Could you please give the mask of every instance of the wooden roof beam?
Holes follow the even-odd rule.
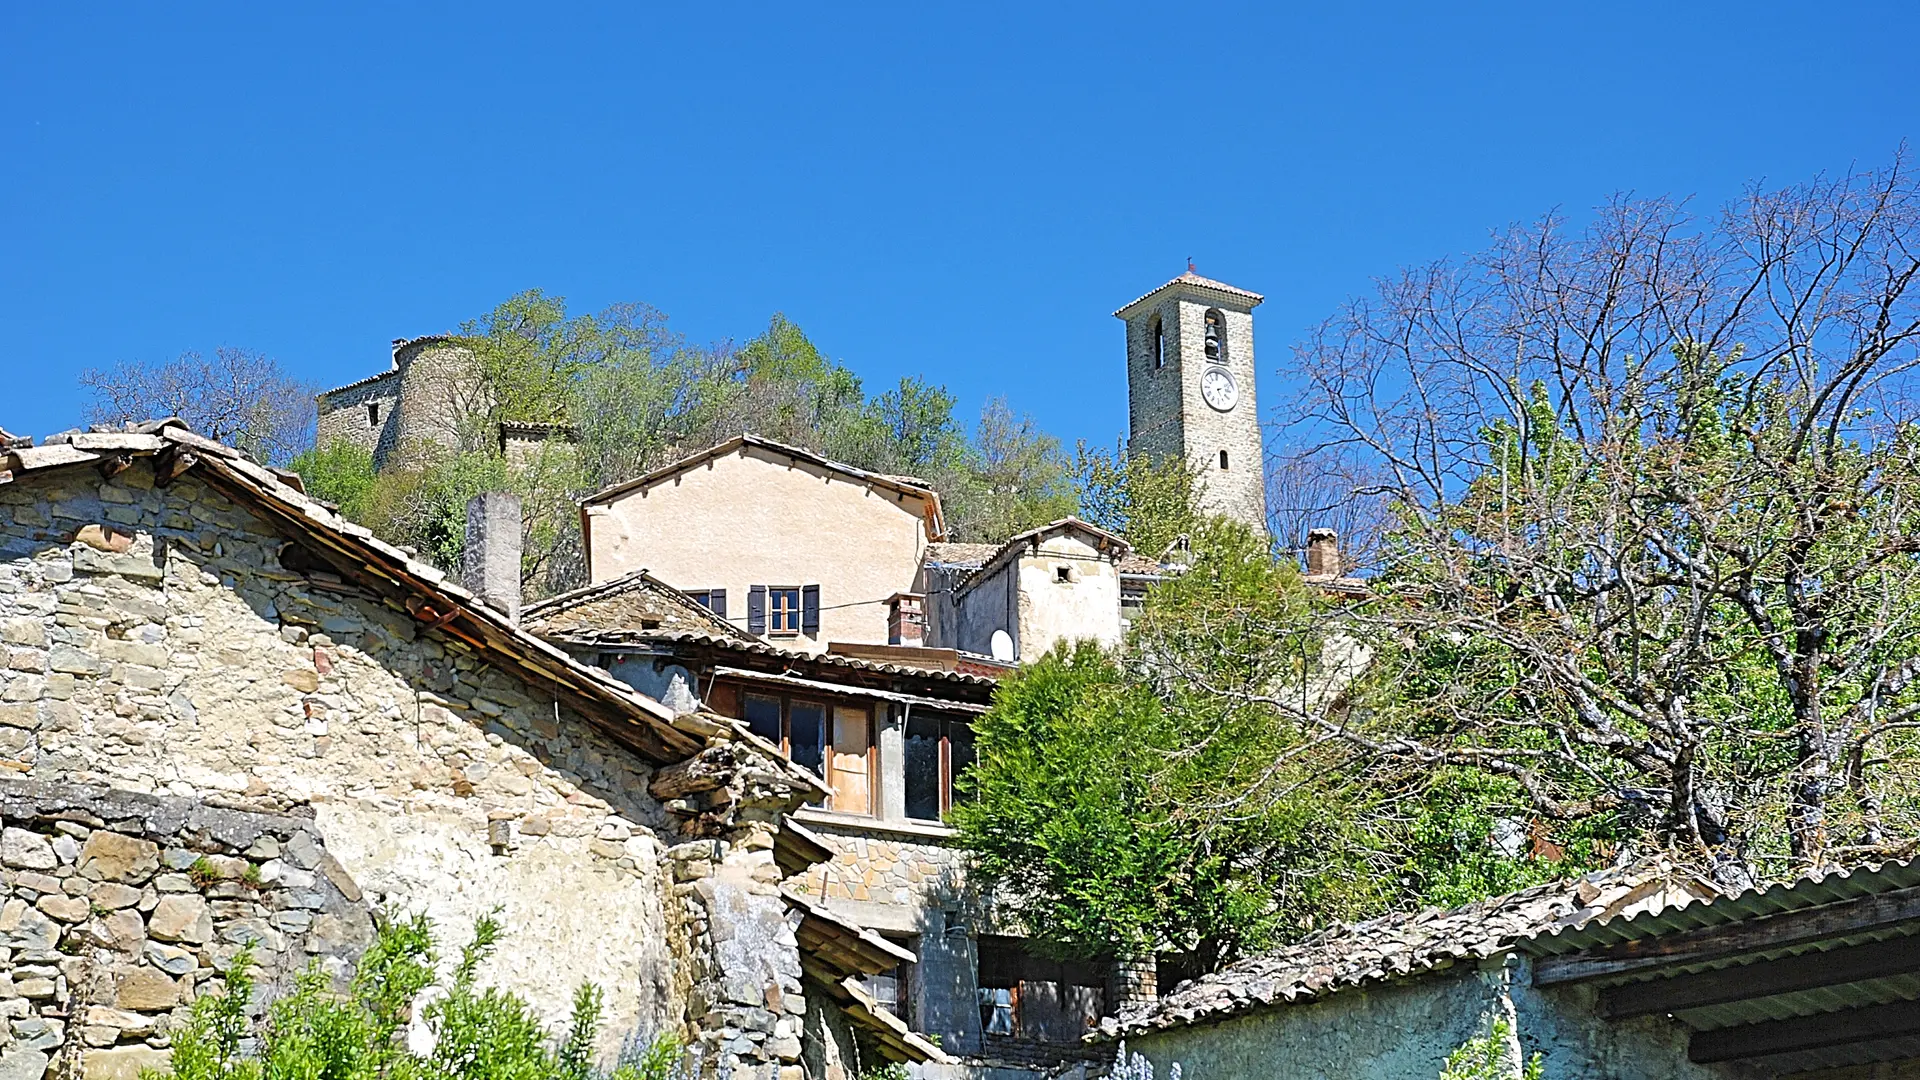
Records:
[[[1665,1014],[1899,975],[1920,971],[1920,936],[1905,936],[1822,951],[1811,951],[1785,957],[1642,982],[1610,986],[1603,990],[1599,1001],[1602,1015],[1615,1019]]]

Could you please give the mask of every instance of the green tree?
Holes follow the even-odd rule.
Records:
[[[1449,1054],[1439,1080],[1541,1080],[1544,1075],[1544,1057],[1538,1053],[1522,1061],[1522,1055],[1512,1023],[1504,1018],[1491,1021],[1486,1033],[1469,1040]]]
[[[293,992],[272,1003],[262,1024],[252,1020],[252,947],[241,950],[227,966],[222,989],[205,988],[195,1000],[188,1021],[172,1033],[171,1075],[179,1080],[552,1080],[666,1080],[680,1070],[683,1058],[677,1038],[657,1038],[632,1060],[605,1072],[594,1061],[603,1000],[597,987],[581,984],[567,1030],[556,1039],[545,1031],[528,1004],[512,992],[478,984],[478,968],[500,938],[500,925],[490,916],[479,919],[440,995],[421,1005],[421,993],[435,982],[436,949],[425,917],[384,922],[343,994],[317,961],[295,981]],[[415,1011],[433,1037],[430,1051],[416,1056],[400,1036]],[[161,1080],[163,1075],[148,1071],[143,1080]]]
[[[1321,648],[1310,614],[1316,602],[1291,568],[1274,565],[1263,538],[1235,522],[1203,520],[1194,539],[1193,570],[1152,592],[1121,657],[1086,642],[1056,651],[1003,683],[992,709],[975,724],[981,761],[971,774],[971,798],[953,812],[962,845],[973,852],[982,880],[1039,939],[1078,955],[1147,955],[1164,949],[1188,953],[1207,969],[1325,919],[1375,906],[1374,875],[1358,854],[1373,848],[1350,834],[1365,816],[1342,804],[1352,793],[1326,781],[1329,762],[1299,730],[1239,688],[1302,684]],[[1263,631],[1282,622],[1298,628],[1292,640],[1276,641]]]
[[[1202,517],[1198,502],[1199,482],[1190,464],[1174,457],[1156,461],[1144,456],[1130,456],[1122,445],[1109,450],[1093,450],[1083,443],[1077,450],[1076,468],[1080,513],[1092,523],[1122,535],[1141,554],[1152,559],[1173,551],[1199,529]]]
[[[308,494],[336,504],[344,516],[357,521],[367,521],[373,509],[372,501],[377,482],[372,452],[346,440],[337,440],[327,445],[311,449],[297,455],[289,461],[287,467],[301,476]]]
[[[946,500],[946,516],[952,538],[965,542],[995,542],[1042,524],[1076,514],[1079,510],[1079,497],[1074,485],[1071,465],[1062,452],[1058,440],[1041,431],[1031,416],[1016,415],[1003,398],[994,398],[984,406],[962,469],[943,477],[936,476]]]

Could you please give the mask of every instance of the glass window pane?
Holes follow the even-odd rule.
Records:
[[[910,715],[905,730],[905,812],[910,817],[925,820],[939,820],[941,805],[940,735],[941,721],[935,717]]]
[[[969,726],[962,722],[955,721],[948,724],[948,733],[951,781],[959,781],[973,765],[975,760],[974,736]],[[969,801],[965,788],[955,782],[952,789],[952,803],[956,805]]]
[[[755,734],[767,739],[776,746],[781,745],[780,703],[777,699],[750,695],[745,698],[743,712],[750,729]]]
[[[796,701],[791,704],[789,729],[790,755],[793,761],[824,776],[825,772],[824,752],[825,748],[825,709],[820,704]]]

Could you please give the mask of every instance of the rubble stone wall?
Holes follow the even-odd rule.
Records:
[[[129,794],[104,788],[0,778],[0,875],[6,884],[0,915],[0,1074],[33,1080],[59,1061],[57,1075],[95,1080],[132,1080],[143,1067],[162,1068],[175,1031],[199,987],[226,967],[240,947],[251,942],[265,1001],[315,960],[343,975],[371,939],[373,926],[357,885],[328,852],[312,818],[211,807],[196,799]]]
[[[885,832],[883,828],[863,824],[837,827],[810,818],[806,824],[835,850],[831,860],[814,865],[797,881],[807,892],[833,905],[834,901],[897,905],[911,910],[960,904],[965,892],[965,853],[933,839]],[[904,931],[909,927],[888,925],[882,929]],[[841,904],[839,910],[858,910]]]
[[[161,489],[146,459],[107,479],[89,465],[26,473],[0,487],[0,768],[34,779],[95,784],[186,799],[238,799],[263,810],[309,807],[325,847],[374,904],[393,912],[426,912],[449,943],[463,941],[476,917],[497,907],[507,933],[486,974],[526,996],[553,1024],[561,1023],[578,982],[590,979],[607,993],[606,1047],[682,1026],[689,988],[681,929],[670,914],[671,883],[662,865],[668,816],[646,790],[651,769],[540,688],[505,674],[454,639],[423,631],[409,616],[309,565],[268,525],[189,473]]]

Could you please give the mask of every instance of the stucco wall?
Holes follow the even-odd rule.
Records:
[[[608,998],[607,1045],[677,1024],[686,1011],[685,975],[676,973],[659,839],[662,811],[646,793],[649,769],[538,688],[507,677],[455,640],[422,634],[410,618],[343,585],[326,586],[282,566],[283,537],[191,475],[157,490],[144,458],[109,482],[86,466],[26,474],[0,487],[0,754],[34,779],[100,783],[131,791],[238,800],[267,809],[310,805],[327,848],[373,901],[392,911],[426,911],[450,942],[464,938],[476,916],[498,906],[508,932],[489,968],[557,1023],[581,979],[599,983]],[[489,842],[489,822],[513,822],[518,846],[500,853]]]
[[[926,542],[923,500],[757,447],[744,446],[737,452],[717,457],[650,486],[588,508],[592,581],[602,582],[644,568],[671,586],[686,590],[726,589],[729,621],[746,628],[749,586],[821,586],[820,635],[779,640],[783,645],[822,652],[828,642],[885,643],[889,597],[912,589]]]
[[[1020,661],[1031,662],[1061,642],[1091,638],[1110,648],[1120,643],[1120,583],[1116,565],[1084,539],[1069,532],[1047,538],[1034,552],[1018,560],[1019,602],[1019,629],[1015,639]],[[1063,570],[1071,580],[1062,582],[1058,577]]]
[[[990,655],[993,632],[1005,629],[1013,639],[1014,660],[1032,662],[1059,642],[1091,638],[1111,647],[1121,642],[1120,581],[1116,566],[1083,537],[1070,531],[1045,538],[1039,545],[984,570],[957,590],[929,594],[930,625],[938,628],[936,645]],[[1063,569],[1070,580],[1058,580]]]
[[[1704,1080],[1744,1075],[1687,1060],[1684,1028],[1661,1017],[1613,1023],[1594,1016],[1590,992],[1543,992],[1531,987],[1525,958],[1512,957],[1504,967],[1498,958],[1485,968],[1436,972],[1367,990],[1346,990],[1305,1004],[1257,1009],[1218,1023],[1140,1035],[1128,1041],[1128,1051],[1146,1054],[1162,1077],[1174,1061],[1194,1080],[1428,1080],[1439,1076],[1450,1051],[1485,1031],[1489,1016],[1512,1018],[1525,1054],[1541,1053],[1546,1080]]]

